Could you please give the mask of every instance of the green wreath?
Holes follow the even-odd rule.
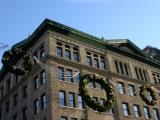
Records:
[[[143,101],[148,105],[154,106],[157,102],[157,98],[155,88],[152,86],[148,84],[144,85],[143,84],[140,88],[140,93],[139,93]],[[150,94],[152,98],[152,100],[149,100],[147,97],[147,92],[150,92]]]
[[[110,109],[113,108],[114,102],[114,95],[112,86],[106,83],[105,80],[101,77],[96,76],[95,74],[88,74],[84,75],[82,78],[81,76],[81,80],[79,86],[80,95],[81,95],[83,99],[89,107],[100,112],[105,112]],[[104,105],[102,105],[94,100],[88,93],[87,86],[87,84],[90,82],[96,82],[100,84],[104,89],[106,93],[107,99],[103,104]]]
[[[3,57],[2,55],[2,60],[1,60],[6,71],[9,72],[10,72],[17,75],[24,75],[29,72],[31,71],[33,65],[30,59],[30,56],[29,55],[25,55],[20,48],[15,48],[13,49],[12,49],[8,51],[4,52]],[[24,67],[24,69],[21,69],[14,66],[12,60],[13,62],[14,57],[16,59],[21,59],[19,58],[23,57],[23,63],[22,63]]]

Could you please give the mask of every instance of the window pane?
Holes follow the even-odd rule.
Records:
[[[59,120],[67,120],[67,117],[61,117],[61,119]]]
[[[57,45],[57,55],[58,57],[62,57],[63,56],[62,53],[62,47],[58,47]]]
[[[124,115],[124,116],[128,116],[129,114],[128,104],[126,103],[122,103],[122,107]]]
[[[105,64],[105,63],[102,59],[100,62],[100,68],[102,69],[106,69]]]
[[[158,108],[157,110],[157,108],[153,108],[154,118],[154,120],[159,120]]]
[[[134,113],[136,117],[140,117],[140,113],[138,105],[134,105],[133,107]]]
[[[98,59],[94,58],[94,66],[98,68],[99,68],[99,66]]]
[[[39,102],[37,98],[34,102],[34,112],[35,114],[39,113]]]
[[[41,109],[44,110],[46,109],[46,105],[47,101],[46,100],[46,95],[44,93],[41,97],[41,103],[42,101],[41,105]]]
[[[144,110],[145,118],[148,119],[150,118],[149,110],[148,107],[144,107]]]
[[[82,109],[84,108],[82,98],[81,96],[78,96],[78,107]]]
[[[65,95],[64,91],[60,91],[59,94],[59,99],[60,105],[65,106]]]
[[[80,80],[80,72],[76,77],[76,83],[79,84]]]
[[[120,93],[120,94],[124,94],[125,93],[124,88],[124,84],[122,83],[118,83],[118,89]]]
[[[75,103],[74,98],[74,93],[69,93],[69,105],[70,107],[74,107],[75,105],[75,104],[74,101]]]
[[[60,80],[64,80],[64,69],[62,67],[58,67],[58,79]]]
[[[73,82],[73,78],[72,71],[71,69],[67,69],[67,81],[69,82]]]
[[[73,52],[74,56],[74,61],[79,62],[79,59],[78,52]]]
[[[134,96],[134,86],[133,85],[129,85],[129,92],[130,96]]]
[[[67,50],[65,51],[66,55],[66,59],[71,59],[71,55],[70,50]]]
[[[46,81],[46,74],[44,70],[40,73],[40,77],[41,81],[40,79],[41,85],[45,83]]]
[[[90,56],[87,56],[86,61],[87,65],[92,65],[91,58]]]

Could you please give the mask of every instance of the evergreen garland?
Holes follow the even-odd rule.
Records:
[[[89,107],[100,112],[105,112],[110,109],[113,108],[114,102],[114,95],[112,86],[107,83],[106,82],[102,77],[99,77],[94,74],[88,74],[84,75],[82,78],[81,76],[81,80],[79,86],[79,90],[81,95],[83,99]],[[104,105],[102,105],[94,100],[88,93],[87,87],[86,87],[89,82],[96,82],[100,84],[105,91],[106,92],[107,100],[102,104]]]

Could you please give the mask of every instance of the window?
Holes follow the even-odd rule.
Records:
[[[77,120],[77,118],[71,118],[71,120]]]
[[[138,80],[147,81],[148,81],[147,75],[147,71],[146,70],[141,68],[135,67],[135,69],[136,75]]]
[[[27,97],[27,86],[26,84],[23,88],[23,98]]]
[[[115,63],[116,71],[119,75],[120,74],[124,75],[129,76],[129,64],[127,63],[122,62],[118,60],[115,60]]]
[[[63,117],[63,115],[60,120],[67,120],[67,117]]]
[[[73,82],[73,78],[72,71],[71,69],[67,69],[67,82]]]
[[[82,98],[79,94],[78,96],[78,106],[80,109],[84,109],[84,104],[82,100]]]
[[[79,61],[78,48],[73,48],[73,51],[74,61],[79,62]]]
[[[98,89],[101,90],[103,89],[101,84],[97,83]]]
[[[16,106],[18,102],[18,95],[17,92],[14,96],[13,103],[14,106]]]
[[[41,46],[40,51],[40,59],[44,58],[45,57],[44,46],[45,45]]]
[[[96,84],[93,80],[93,82],[89,82],[90,87],[95,88],[96,88]]]
[[[58,42],[57,43],[57,49],[56,50],[58,58],[59,57],[63,57],[62,50],[62,44]]]
[[[41,71],[40,76],[40,81],[41,85],[45,83],[46,81],[46,73],[43,69],[43,71]]]
[[[99,68],[99,64],[98,57],[95,53],[94,55],[94,61],[93,62],[95,67]]]
[[[133,108],[135,117],[140,117],[140,113],[139,106],[137,105],[133,105]]]
[[[5,104],[6,106],[6,113],[9,113],[9,109],[10,103],[8,100]]]
[[[22,120],[27,120],[27,107],[24,107],[22,111]]]
[[[148,119],[150,118],[150,115],[148,107],[144,107],[144,110],[145,118]]]
[[[45,110],[47,106],[45,105],[47,105],[46,96],[44,93],[41,97],[41,109],[44,110]]]
[[[65,106],[66,104],[65,96],[65,92],[64,91],[60,91],[59,94],[59,103],[61,106]]]
[[[34,79],[34,88],[35,90],[39,88],[39,79],[37,75]]]
[[[38,53],[37,50],[34,54],[34,57],[38,58]],[[38,64],[37,63],[35,59],[34,60],[34,65]]]
[[[125,91],[124,84],[120,82],[118,84],[118,89],[120,94],[125,94]]]
[[[64,68],[62,67],[58,67],[58,79],[60,80],[64,80]]]
[[[86,61],[87,65],[92,65],[91,54],[90,52],[87,52],[87,56]]]
[[[153,108],[154,118],[154,120],[159,120],[159,113],[157,108]]]
[[[129,92],[130,96],[134,96],[135,89],[134,91],[134,85],[129,85]]]
[[[128,103],[122,103],[122,107],[124,115],[125,116],[129,116],[129,112]]]
[[[13,114],[13,120],[18,120],[18,117],[16,113],[14,116]]]
[[[80,80],[80,74],[81,73],[77,74],[76,79],[76,83],[79,84]]]
[[[34,113],[37,114],[39,113],[39,102],[37,98],[34,102]]]
[[[69,100],[69,106],[71,107],[75,107],[75,104],[74,93],[70,93],[68,94]]]
[[[66,55],[66,59],[70,60],[71,58],[71,54],[70,50],[65,50]]]
[[[100,105],[103,105],[105,101],[105,99],[101,98],[100,101]]]
[[[100,68],[104,70],[105,69],[106,69],[104,58],[104,57],[101,56],[100,59]]]
[[[157,84],[158,83],[159,85],[160,81],[160,74],[156,73],[152,73],[153,78],[155,83]]]

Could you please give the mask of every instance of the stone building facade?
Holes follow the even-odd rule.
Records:
[[[159,98],[160,88],[160,64],[149,57],[140,49],[130,41],[125,39],[115,40],[107,40],[101,39],[53,21],[46,19],[35,31],[30,37],[14,45],[13,48],[19,47],[23,49],[26,53],[30,55],[34,64],[32,71],[24,76],[16,76],[15,74],[7,73],[4,68],[1,69],[0,76],[0,120],[147,120],[145,119],[154,120],[159,120],[160,102]],[[114,89],[115,99],[114,108],[102,113],[91,109],[85,103],[79,93],[79,83],[81,76],[86,74],[96,74],[102,77],[106,80],[109,80]],[[155,87],[158,99],[157,105],[149,106],[143,101],[139,95],[139,87],[145,83],[151,84]],[[97,102],[102,103],[106,98],[105,92],[98,83],[89,83],[88,88],[90,94]],[[14,61],[17,67],[24,67],[21,65],[22,61],[23,60]],[[39,61],[33,60],[35,55]]]

